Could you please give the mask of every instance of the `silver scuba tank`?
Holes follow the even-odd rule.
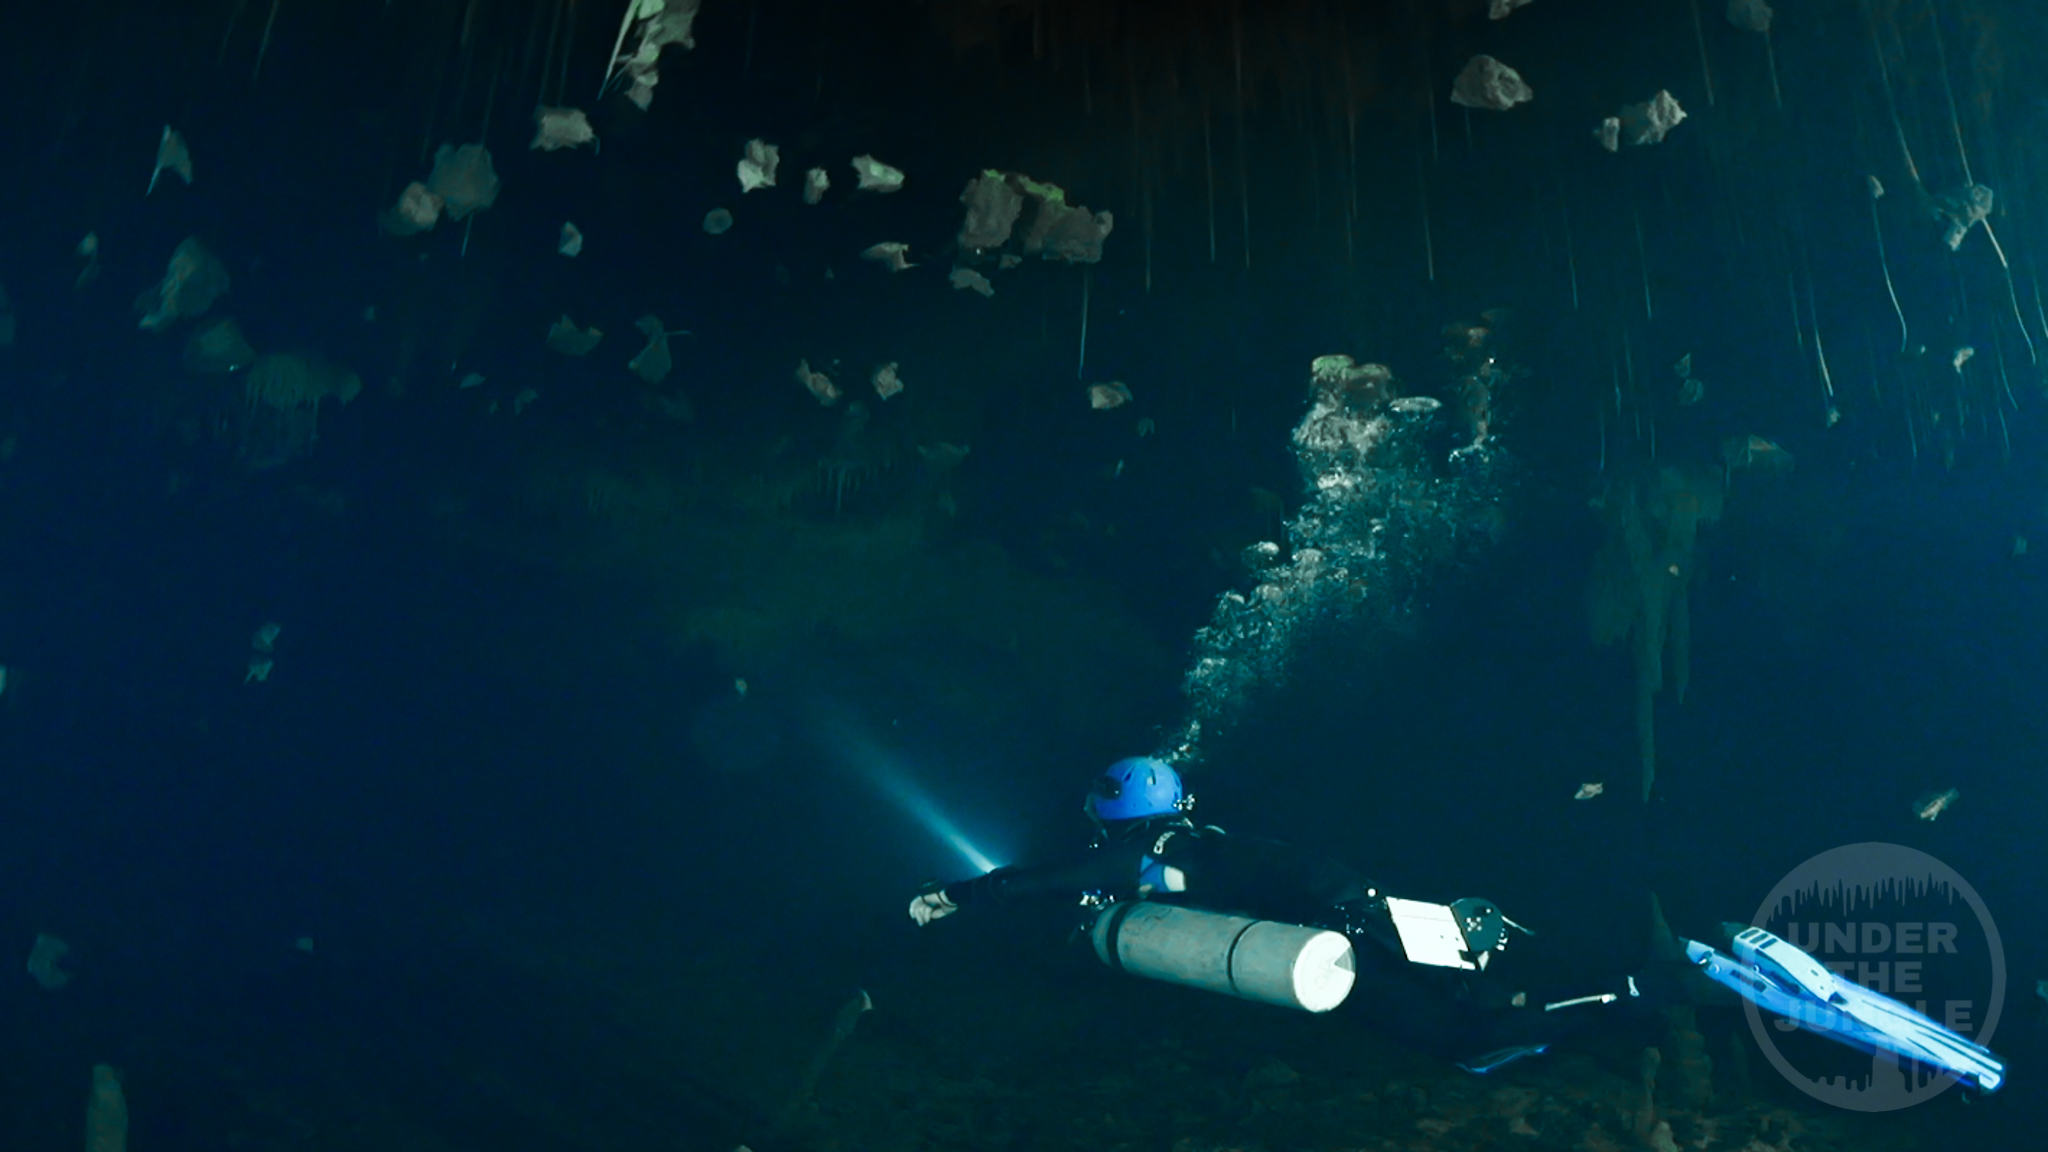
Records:
[[[1112,902],[1098,913],[1089,931],[1098,956],[1111,967],[1131,974],[1272,1005],[1313,1012],[1330,1011],[1348,997],[1357,976],[1351,942],[1339,932],[1142,900]]]

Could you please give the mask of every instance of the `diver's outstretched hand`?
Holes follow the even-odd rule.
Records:
[[[958,905],[948,898],[943,889],[919,893],[910,903],[908,913],[915,923],[921,927],[949,915],[958,910]]]

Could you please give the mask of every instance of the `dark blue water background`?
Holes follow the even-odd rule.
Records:
[[[962,984],[999,999],[1057,944],[985,927],[951,951],[910,931],[901,908],[916,884],[966,867],[817,732],[860,732],[1005,861],[1078,842],[1078,781],[1177,722],[1176,662],[1233,571],[1212,561],[1255,485],[1298,498],[1286,443],[1308,358],[1341,349],[1435,378],[1438,325],[1503,302],[1519,308],[1525,464],[1500,546],[1435,587],[1407,632],[1320,654],[1233,734],[1196,784],[1208,819],[1317,845],[1419,891],[1488,894],[1595,970],[1634,963],[1653,889],[1682,933],[1743,917],[1786,870],[1836,844],[1885,839],[1931,851],[1977,885],[2003,930],[2011,983],[1997,1046],[2013,1061],[2013,1091],[1978,1108],[1943,1102],[1911,1120],[1983,1144],[2034,1126],[2044,1019],[2038,964],[2048,579],[2014,535],[2047,545],[2037,384],[2021,387],[2009,462],[1979,439],[1956,469],[1908,468],[1897,436],[1818,426],[1812,379],[1787,346],[1782,285],[1738,294],[1704,273],[1719,258],[1703,219],[1703,145],[1678,135],[1664,173],[1567,178],[1589,216],[1604,180],[1655,206],[1660,322],[1641,337],[1646,364],[1699,348],[1727,405],[1673,418],[1664,451],[1709,461],[1722,434],[1768,432],[1800,457],[1785,483],[1739,487],[1702,548],[1689,700],[1660,711],[1658,795],[1636,805],[1627,659],[1585,641],[1597,442],[1581,415],[1608,356],[1532,254],[1550,242],[1485,209],[1536,192],[1564,160],[1449,116],[1437,188],[1439,284],[1420,279],[1410,229],[1382,229],[1348,269],[1304,209],[1259,215],[1254,271],[1208,265],[1199,160],[1166,160],[1151,293],[1130,205],[1093,280],[1088,379],[1128,378],[1160,433],[1136,449],[1078,405],[1072,361],[1081,272],[1041,267],[992,302],[877,273],[850,254],[886,235],[936,250],[954,228],[953,189],[981,165],[1031,169],[1100,204],[1123,157],[1094,155],[1070,108],[1000,105],[915,15],[763,3],[751,72],[734,62],[745,6],[708,4],[699,52],[666,68],[653,116],[601,113],[602,156],[523,152],[525,125],[501,107],[490,140],[507,188],[458,259],[452,230],[406,244],[377,234],[372,212],[422,172],[420,118],[439,108],[428,143],[476,135],[481,101],[451,114],[441,48],[402,43],[392,17],[286,5],[255,90],[245,26],[232,65],[205,66],[226,18],[133,4],[106,67],[68,15],[20,25],[0,172],[0,263],[23,333],[0,357],[0,402],[19,449],[0,469],[0,948],[22,956],[38,931],[74,942],[77,984],[53,996],[18,978],[0,996],[0,1144],[71,1147],[92,1063],[149,1070],[130,1086],[137,1149],[215,1148],[230,1129],[276,1144],[356,1124],[462,1147],[726,1147],[760,1126],[724,1062],[795,1065],[854,986],[886,1008]],[[652,310],[671,325],[699,427],[827,445],[835,428],[785,377],[797,357],[981,349],[966,534],[1121,617],[1167,658],[1113,723],[998,722],[920,692],[934,677],[978,675],[972,652],[913,643],[889,652],[826,635],[761,681],[757,711],[732,704],[734,666],[677,627],[661,564],[591,563],[592,532],[526,507],[526,468],[569,442],[596,456],[645,446],[602,367],[541,351],[538,333],[562,311],[618,320]],[[136,333],[129,302],[187,234],[213,245],[236,278],[230,306],[260,347],[316,349],[362,373],[365,398],[327,417],[313,458],[250,476],[227,454],[181,448],[156,399],[178,387],[177,341]],[[788,141],[785,169],[871,149],[914,174],[901,197],[821,206],[735,196],[730,163],[751,135]],[[1856,218],[1804,220],[1824,319],[1889,324]],[[545,435],[451,402],[452,379],[479,370],[503,397],[531,383],[559,422]],[[199,182],[138,196],[164,119],[194,142]],[[1527,68],[1540,91],[1636,89],[1654,64],[1617,50],[1609,85],[1555,65]],[[1917,312],[1938,312],[1941,253],[1899,243],[1892,269]],[[248,635],[266,619],[284,624],[272,682],[241,684]],[[1858,179],[1818,110],[1814,158],[1792,180]],[[1142,1034],[1148,1018],[1080,979],[1053,991],[1102,998],[1101,1028]],[[1802,92],[1821,92],[1833,49],[1780,49]],[[72,244],[94,229],[105,253],[97,287],[74,294]],[[1935,824],[1912,818],[1914,796],[1953,785],[1963,799]],[[1419,141],[1389,129],[1388,185],[1407,182]],[[563,217],[592,239],[576,263],[551,254]],[[1039,548],[1078,514],[1113,531]],[[732,204],[743,226],[713,242],[698,220]],[[588,52],[570,70],[574,103],[596,84]],[[1556,25],[1532,32],[1528,57],[1573,38]],[[1608,782],[1599,804],[1565,802],[1584,780]],[[983,1059],[1012,1045],[995,1020]],[[1620,249],[1587,239],[1589,268]]]

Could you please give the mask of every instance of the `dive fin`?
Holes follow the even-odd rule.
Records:
[[[1524,1058],[1540,1055],[1549,1049],[1548,1043],[1511,1046],[1458,1061],[1457,1066],[1474,1074],[1485,1074]]]

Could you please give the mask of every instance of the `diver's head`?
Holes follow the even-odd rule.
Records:
[[[1178,817],[1192,808],[1193,798],[1186,795],[1179,774],[1164,761],[1150,757],[1130,757],[1111,764],[1092,783],[1083,808],[1088,816],[1104,833],[1112,833],[1161,817]]]

